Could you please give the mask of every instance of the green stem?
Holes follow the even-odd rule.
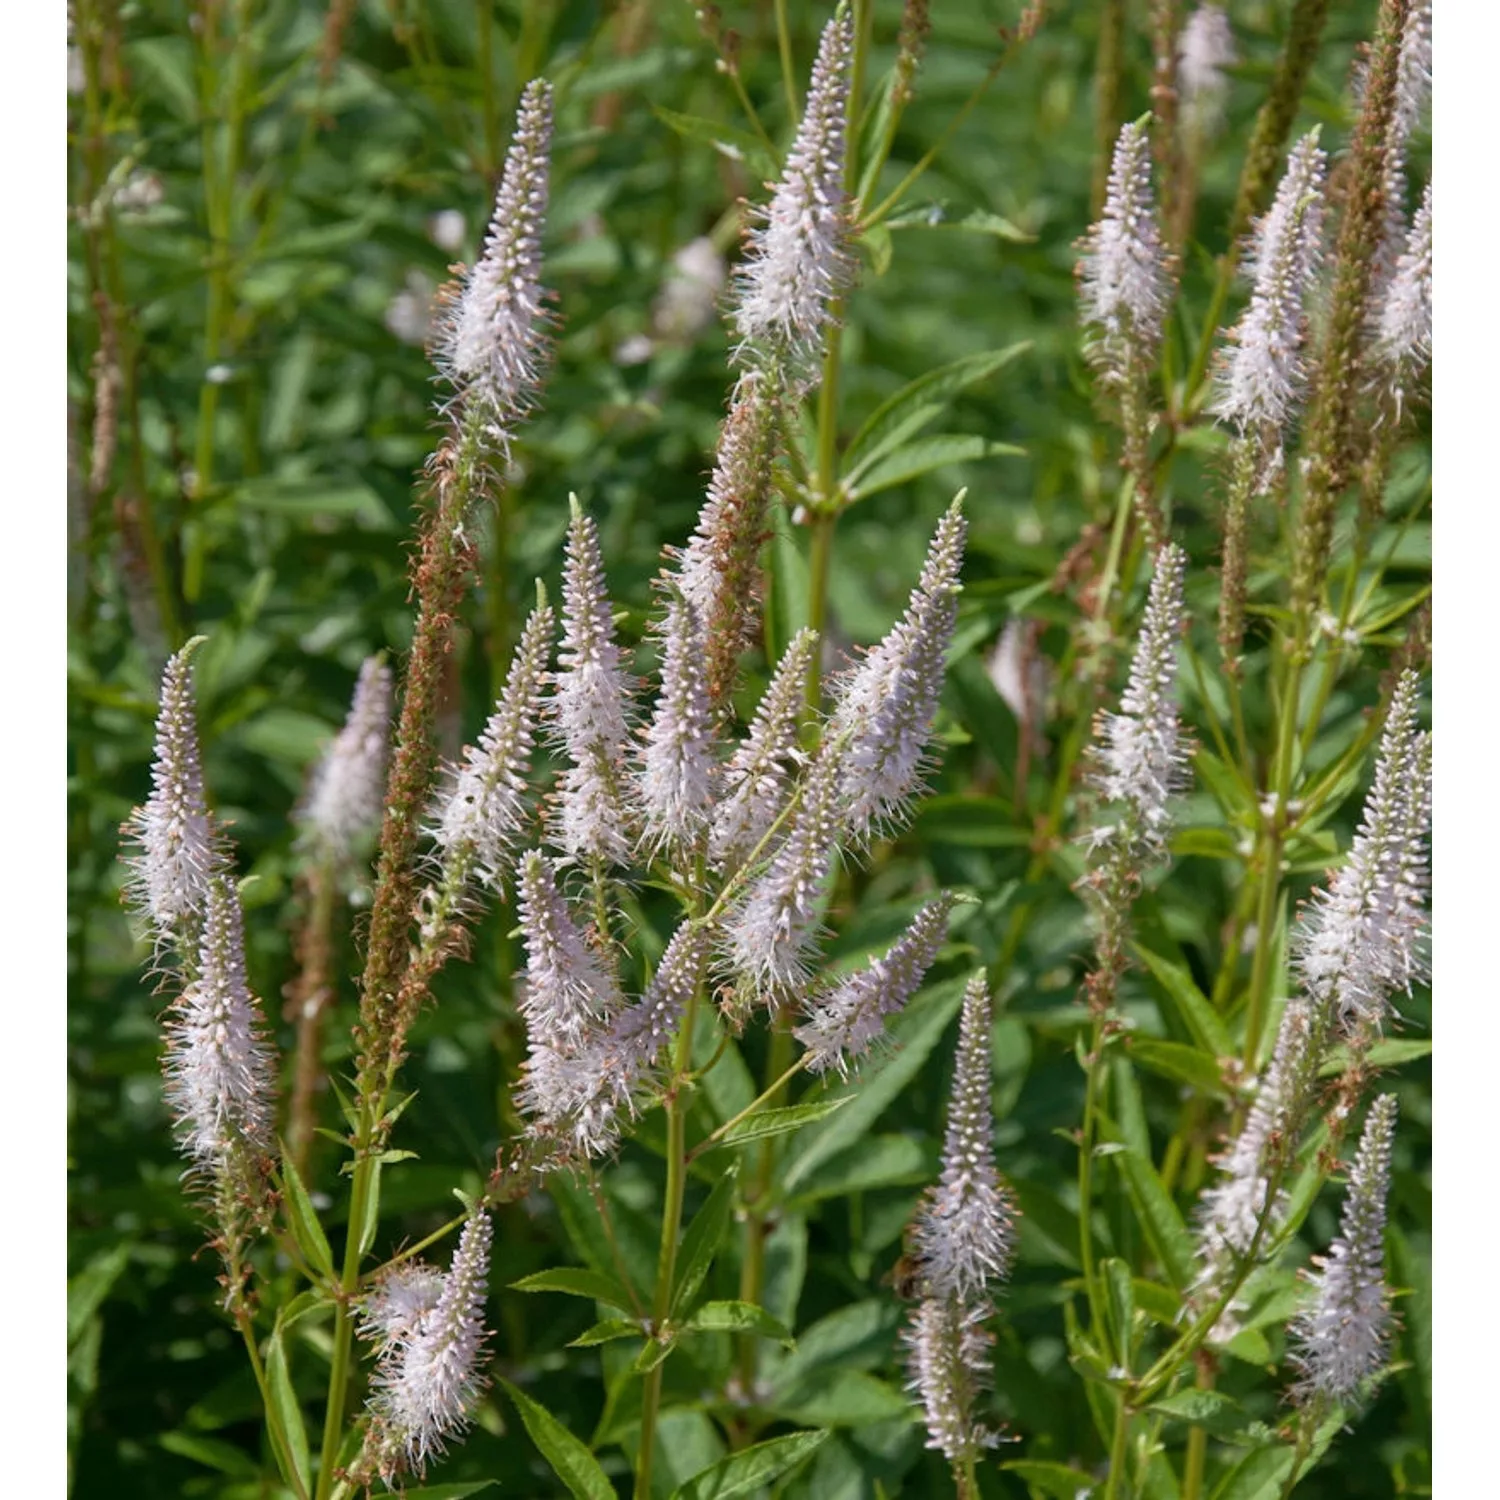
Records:
[[[1103,1326],[1100,1298],[1096,1281],[1092,1217],[1092,1170],[1099,1092],[1102,1076],[1102,1065],[1104,1017],[1095,1016],[1086,1077],[1085,1102],[1078,1149],[1078,1209],[1080,1258],[1092,1329],[1097,1334]]]
[[[653,1309],[653,1332],[661,1338],[671,1310],[687,1172],[685,1142],[688,1087],[684,1080],[689,1068],[701,985],[688,1002],[677,1042],[672,1093],[668,1107],[667,1178]],[[641,1428],[635,1487],[636,1500],[650,1500],[657,1421],[665,1364],[664,1358],[647,1375],[643,1394]]]
[[[275,1408],[270,1397],[269,1387],[250,1315],[242,1303],[235,1308],[235,1321],[242,1337],[267,1419],[267,1429],[274,1448],[281,1473],[300,1500],[306,1500],[307,1493],[287,1446],[280,1422],[273,1418]]]
[[[1105,1500],[1117,1500],[1122,1493],[1121,1485],[1125,1474],[1131,1411],[1129,1404],[1122,1393],[1118,1401],[1106,1481]]]
[[[787,0],[775,0],[775,13],[782,80],[788,108],[788,117],[794,128],[800,117],[800,111],[787,10]]]
[[[692,1162],[723,1139],[735,1126],[784,1093],[791,1079],[807,1065],[807,1059],[805,1055],[793,1062],[755,1099],[732,1117],[719,1126],[689,1153],[687,1160]]]
[[[1200,1500],[1205,1475],[1208,1429],[1195,1423],[1189,1429],[1184,1462],[1181,1500]],[[1200,1362],[1195,1386],[1200,1390],[1211,1391],[1215,1383],[1214,1375],[1209,1365]]]

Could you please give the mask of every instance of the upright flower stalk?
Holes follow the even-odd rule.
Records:
[[[737,273],[735,323],[741,342],[736,356],[743,365],[772,369],[791,390],[805,390],[814,382],[827,330],[835,318],[835,305],[853,279],[854,262],[850,247],[850,209],[846,188],[846,128],[854,34],[848,6],[842,5],[823,31],[800,126],[759,228],[752,231],[746,260]]]
[[[1149,543],[1158,547],[1165,538],[1164,522],[1154,490],[1149,455],[1153,419],[1150,398],[1151,375],[1161,343],[1172,286],[1171,264],[1161,233],[1151,178],[1151,147],[1144,121],[1124,125],[1116,141],[1101,218],[1080,243],[1079,286],[1087,355],[1096,368],[1104,391],[1117,405],[1124,438],[1123,465],[1133,484],[1135,508]]]
[[[1297,1401],[1315,1411],[1327,1403],[1357,1404],[1387,1364],[1391,1317],[1390,1294],[1384,1279],[1384,1234],[1397,1106],[1396,1096],[1386,1094],[1372,1104],[1349,1177],[1338,1234],[1325,1257],[1315,1258],[1316,1269],[1307,1276],[1313,1292],[1308,1304],[1294,1320],[1289,1331],[1299,1378],[1294,1391]]]
[[[1230,336],[1233,348],[1221,360],[1217,394],[1210,409],[1236,429],[1229,445],[1229,483],[1224,512],[1224,542],[1219,627],[1220,649],[1232,672],[1237,674],[1244,633],[1250,504],[1281,482],[1288,431],[1299,413],[1307,381],[1302,349],[1306,337],[1308,296],[1320,264],[1323,227],[1323,184],[1326,161],[1315,128],[1293,150],[1272,206],[1256,227],[1252,254],[1253,284],[1250,305]]]
[[[976,1462],[980,1452],[1000,1439],[976,1414],[977,1398],[989,1381],[992,1336],[984,1326],[994,1311],[994,1290],[1007,1277],[1014,1252],[1015,1210],[997,1172],[993,1155],[991,1093],[991,1000],[983,975],[977,974],[966,987],[939,1183],[923,1197],[907,1234],[920,1299],[902,1339],[908,1347],[908,1387],[922,1407],[930,1447],[940,1450],[953,1466],[961,1497],[977,1500]]]

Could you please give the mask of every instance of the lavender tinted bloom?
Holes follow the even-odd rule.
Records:
[[[374,833],[379,823],[383,801],[392,705],[392,673],[379,658],[371,657],[362,664],[346,722],[318,765],[298,815],[302,835],[315,850],[338,861],[348,861]]]
[[[622,1113],[635,1113],[637,1096],[650,1080],[679,1025],[691,997],[703,978],[712,942],[709,930],[698,923],[684,922],[674,934],[644,995],[617,1015],[607,1029],[590,1042],[568,1067],[555,1070],[561,1087],[551,1104],[546,1127],[564,1133],[583,1156],[595,1158],[612,1150],[619,1139]]]
[[[498,888],[525,815],[526,778],[555,626],[554,612],[543,603],[533,610],[518,642],[502,692],[477,744],[467,749],[446,797],[433,836],[446,865],[473,869],[487,886]]]
[[[1199,1211],[1199,1250],[1205,1266],[1200,1284],[1210,1301],[1235,1257],[1245,1255],[1255,1241],[1256,1227],[1264,1217],[1270,1234],[1282,1209],[1282,1194],[1272,1198],[1272,1176],[1278,1153],[1294,1154],[1323,1054],[1327,1031],[1308,1002],[1295,998],[1286,1004],[1271,1060],[1240,1133],[1217,1163],[1222,1178],[1203,1194]]]
[[[1292,1358],[1301,1375],[1295,1394],[1304,1402],[1320,1396],[1344,1404],[1358,1399],[1387,1363],[1390,1322],[1389,1294],[1384,1279],[1384,1233],[1397,1105],[1395,1095],[1383,1095],[1371,1107],[1349,1179],[1338,1234],[1325,1257],[1314,1258],[1318,1269],[1308,1276],[1315,1290],[1311,1304],[1291,1324]]]
[[[1422,378],[1432,359],[1432,188],[1428,183],[1393,273],[1385,286],[1376,313],[1374,356],[1379,374],[1394,397],[1399,415],[1409,388]]]
[[[763,873],[753,881],[725,921],[728,957],[734,969],[753,980],[762,992],[774,994],[792,990],[807,978],[807,950],[817,937],[819,908],[832,865],[840,822],[839,796],[843,780],[842,757],[834,747],[826,743],[804,776],[799,804],[791,817],[789,829]]]
[[[545,349],[543,291],[541,284],[541,240],[548,200],[548,156],[552,132],[552,91],[544,80],[530,82],[523,94],[483,252],[466,277],[459,296],[447,312],[436,340],[436,361],[443,374],[466,400],[481,404],[488,422],[503,436],[528,407],[541,375]]]
[[[727,765],[711,829],[709,851],[716,868],[726,871],[749,857],[765,837],[785,805],[792,768],[800,762],[797,735],[805,698],[807,676],[820,640],[816,632],[806,628],[793,637],[763,695],[748,732]]]
[[[1430,101],[1432,89],[1432,23],[1431,0],[1415,0],[1410,8],[1402,37],[1397,76],[1396,105],[1393,127],[1404,150],[1404,143],[1418,127]]]
[[[976,974],[966,989],[939,1184],[925,1198],[912,1225],[911,1241],[927,1295],[970,1302],[982,1297],[991,1282],[1005,1279],[1014,1253],[1014,1209],[996,1170],[993,1155],[991,1089],[991,1001],[983,975]]]
[[[737,356],[743,362],[772,364],[792,386],[807,386],[814,377],[835,302],[851,282],[855,265],[849,247],[849,207],[844,185],[849,64],[853,47],[853,26],[847,9],[842,7],[823,30],[803,118],[760,229],[753,232],[747,259],[737,272],[738,302],[734,320],[742,341]]]
[[[1114,151],[1102,217],[1084,239],[1080,264],[1080,288],[1084,323],[1092,329],[1088,349],[1091,359],[1108,375],[1119,376],[1132,361],[1150,361],[1160,343],[1170,292],[1167,254],[1161,238],[1151,180],[1150,142],[1144,123],[1136,122],[1123,126]]]
[[[929,1447],[942,1452],[951,1463],[959,1464],[999,1441],[999,1435],[976,1421],[973,1408],[978,1394],[988,1382],[993,1336],[983,1327],[987,1309],[981,1306],[967,1306],[948,1298],[927,1297],[919,1303],[902,1338],[907,1347],[908,1389],[922,1405]]]
[[[623,794],[624,761],[631,742],[627,718],[631,690],[615,635],[596,526],[573,499],[564,576],[564,630],[553,704],[560,738],[572,763],[562,782],[560,843],[572,855],[618,864],[629,860],[631,819]]]
[[[1245,432],[1256,431],[1277,442],[1301,404],[1306,379],[1300,353],[1306,330],[1306,299],[1315,277],[1321,253],[1325,154],[1318,148],[1316,127],[1293,149],[1272,206],[1256,227],[1253,256],[1254,280],[1250,305],[1230,336],[1235,347],[1223,361],[1214,412]]]
[[[805,1003],[808,1021],[793,1032],[807,1050],[809,1071],[819,1074],[832,1067],[847,1077],[850,1061],[863,1056],[883,1033],[885,1019],[901,1010],[916,991],[943,942],[954,897],[945,893],[923,907],[902,937],[886,953]]]
[[[429,1459],[444,1452],[447,1440],[464,1429],[484,1385],[481,1364],[487,1334],[484,1320],[492,1229],[488,1215],[480,1211],[466,1222],[454,1259],[434,1305],[419,1316],[414,1327],[394,1345],[376,1370],[371,1441],[377,1446],[379,1471],[387,1478],[406,1469],[421,1475]]]
[[[655,712],[647,731],[638,786],[647,839],[655,846],[687,851],[696,846],[712,815],[717,765],[706,670],[706,642],[701,617],[695,607],[679,594],[669,598],[662,631],[663,645],[660,692]]]
[[[1417,726],[1418,678],[1409,671],[1398,682],[1382,735],[1374,779],[1349,856],[1325,890],[1316,892],[1296,940],[1297,967],[1308,995],[1327,1008],[1343,1032],[1362,1032],[1379,1027],[1390,1011],[1390,997],[1425,976],[1427,841],[1430,818],[1431,739]]]
[[[415,1335],[423,1319],[436,1305],[443,1289],[444,1275],[440,1270],[422,1261],[408,1261],[400,1264],[380,1278],[361,1305],[360,1334],[383,1348],[394,1345],[404,1345]]]
[[[214,1170],[252,1156],[268,1155],[272,1146],[275,1066],[259,1002],[249,989],[245,968],[242,915],[238,896],[228,877],[219,874],[209,886],[196,977],[172,1007],[166,1020],[165,1097],[176,1118],[184,1150],[201,1166]]]
[[[1224,70],[1236,60],[1233,32],[1227,15],[1220,5],[1202,4],[1195,9],[1183,25],[1178,44],[1178,81],[1183,123],[1188,130],[1201,135],[1215,130],[1221,121],[1229,83]]]
[[[1097,751],[1098,785],[1105,799],[1125,807],[1120,825],[1097,832],[1096,841],[1124,838],[1133,850],[1147,857],[1161,852],[1170,823],[1169,801],[1183,780],[1187,756],[1182,741],[1176,698],[1177,644],[1184,613],[1185,554],[1171,544],[1158,553],[1143,623],[1119,713],[1102,715]]]
[[[212,882],[224,863],[205,798],[189,659],[199,641],[190,642],[168,661],[163,678],[156,730],[151,793],[143,806],[135,810],[123,831],[142,851],[132,859],[130,889],[134,905],[151,921],[158,943],[176,942],[182,962],[190,965]]]
[[[943,517],[931,543],[917,588],[912,593],[904,616],[843,683],[830,732],[845,745],[845,794],[847,826],[856,838],[867,837],[875,825],[900,818],[906,807],[926,756],[942,686],[946,654],[957,617],[957,597],[966,530],[959,497]]]
[[[574,920],[557,888],[551,862],[534,850],[522,858],[519,869],[520,926],[526,950],[525,993],[518,1005],[534,1044],[539,1041],[560,1051],[575,1052],[593,1027],[611,1018],[621,1005],[617,979]]]

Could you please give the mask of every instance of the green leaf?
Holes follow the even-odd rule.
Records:
[[[793,1132],[834,1112],[848,1102],[846,1097],[831,1100],[758,1111],[734,1125],[709,1149],[714,1150]]]
[[[956,218],[945,217],[940,203],[927,207],[908,210],[885,221],[890,229],[916,229],[934,231],[955,231],[987,235],[1013,243],[1026,244],[1034,243],[1037,237],[999,215],[983,210],[975,210]]]
[[[1166,992],[1184,1026],[1198,1044],[1214,1059],[1237,1055],[1221,1018],[1195,982],[1185,966],[1171,961],[1137,944],[1135,951]]]
[[[738,1170],[737,1161],[724,1173],[692,1220],[682,1238],[679,1248],[677,1277],[670,1305],[670,1313],[679,1314],[689,1306],[702,1284],[714,1255],[724,1238],[731,1220]]]
[[[864,1068],[861,1074],[840,1085],[835,1100],[852,1102],[829,1120],[808,1131],[792,1146],[781,1183],[786,1193],[792,1197],[818,1166],[867,1134],[873,1124],[919,1070],[962,1003],[963,982],[958,980],[934,987],[907,1006],[888,1028],[887,1036],[893,1046]]]
[[[730,1455],[699,1473],[673,1492],[671,1500],[726,1500],[758,1490],[805,1461],[830,1436],[826,1430],[799,1432],[760,1443]]]
[[[364,1257],[373,1245],[379,1222],[382,1162],[377,1157],[372,1159],[369,1187],[364,1201],[361,1218],[358,1225],[351,1220],[348,1233],[355,1235],[360,1258]],[[354,1206],[351,1202],[351,1214]]]
[[[1130,1367],[1133,1352],[1135,1311],[1133,1287],[1128,1263],[1116,1257],[1109,1257],[1101,1262],[1098,1269],[1103,1275],[1106,1294],[1105,1308],[1117,1364],[1126,1370]]]
[[[784,1347],[791,1348],[795,1342],[789,1330],[776,1318],[759,1306],[743,1301],[726,1300],[705,1302],[699,1306],[682,1326],[686,1330],[705,1332],[754,1332],[781,1343]]]
[[[632,1372],[645,1375],[662,1363],[672,1351],[676,1344],[676,1337],[672,1336],[662,1340],[650,1337],[631,1365]]]
[[[1013,804],[1003,799],[953,795],[930,798],[922,805],[914,824],[913,835],[925,843],[941,843],[963,847],[995,848],[1004,847],[1028,848],[1035,836],[1035,829],[1018,824]]]
[[[845,476],[854,479],[860,471],[907,442],[915,433],[942,414],[956,394],[996,371],[1030,348],[1030,343],[1023,342],[1001,349],[970,355],[922,375],[883,402],[857,432],[845,453]]]
[[[1365,1061],[1374,1067],[1390,1068],[1431,1055],[1433,1048],[1432,1039],[1414,1039],[1386,1038],[1372,1045],[1365,1054]],[[1320,1076],[1326,1077],[1342,1073],[1352,1059],[1347,1047],[1341,1045],[1332,1051],[1320,1069]]]
[[[657,104],[651,104],[652,112],[667,126],[686,139],[706,144],[730,159],[742,161],[762,177],[775,175],[776,165],[764,144],[753,132],[717,121],[676,111]]]
[[[632,1337],[639,1338],[644,1336],[641,1324],[633,1319],[607,1319],[595,1324],[570,1342],[569,1347],[591,1347],[618,1339]]]
[[[628,1311],[631,1306],[630,1298],[616,1278],[590,1269],[578,1267],[557,1267],[534,1273],[510,1284],[512,1289],[527,1292],[553,1292],[590,1299]]]
[[[970,462],[997,456],[1024,456],[1024,450],[1013,445],[996,442],[975,435],[944,434],[923,437],[872,460],[843,483],[851,500],[857,500],[904,483],[949,464]]]
[[[1216,1061],[1195,1046],[1145,1037],[1132,1037],[1129,1043],[1129,1051],[1133,1061],[1154,1073],[1187,1084],[1212,1097],[1226,1096],[1228,1092]]]
[[[1177,1290],[1186,1291],[1196,1276],[1194,1244],[1178,1210],[1149,1159],[1138,1152],[1127,1148],[1116,1155],[1115,1160],[1124,1174],[1129,1193],[1151,1248]]]
[[[270,1404],[267,1415],[284,1477],[300,1485],[304,1494],[311,1494],[311,1463],[303,1414],[290,1379],[281,1329],[279,1325],[270,1339],[265,1358],[265,1372]]]
[[[1152,1403],[1148,1409],[1174,1419],[1202,1427],[1215,1437],[1228,1438],[1243,1434],[1250,1422],[1249,1415],[1239,1403],[1221,1392],[1212,1390],[1186,1389]]]
[[[281,1176],[288,1222],[294,1239],[309,1265],[320,1274],[331,1281],[335,1274],[332,1253],[327,1239],[297,1168],[286,1146],[281,1143]]]
[[[516,1407],[531,1439],[576,1500],[618,1500],[614,1487],[589,1449],[544,1407],[502,1378],[499,1383]]]
[[[133,1246],[127,1242],[113,1246],[90,1261],[87,1266],[69,1281],[67,1296],[67,1340],[71,1347],[102,1304],[128,1264]]]
[[[775,1396],[770,1408],[773,1413],[784,1420],[812,1424],[819,1427],[860,1427],[873,1423],[909,1417],[912,1408],[906,1396],[885,1382],[863,1371],[836,1368],[818,1372]]]
[[[999,1465],[1001,1469],[1014,1474],[1027,1484],[1058,1500],[1078,1500],[1079,1496],[1091,1495],[1098,1488],[1098,1479],[1082,1471],[1057,1462],[1026,1460],[1013,1460]]]
[[[808,1178],[795,1200],[799,1204],[809,1204],[828,1197],[846,1197],[852,1193],[894,1186],[906,1186],[926,1182],[934,1176],[935,1150],[907,1135],[881,1135],[850,1146],[822,1166]]]
[[[158,1441],[164,1449],[234,1478],[256,1480],[260,1474],[257,1464],[241,1447],[223,1440],[180,1430],[163,1433]]]

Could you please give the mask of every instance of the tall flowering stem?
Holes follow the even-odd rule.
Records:
[[[942,1452],[953,1466],[961,1497],[977,1500],[976,1460],[983,1449],[999,1442],[999,1435],[977,1419],[974,1405],[990,1377],[990,1348],[995,1340],[984,1325],[994,1312],[994,1290],[1008,1275],[1014,1252],[1016,1210],[995,1166],[992,1133],[991,1000],[983,974],[976,974],[966,986],[939,1183],[924,1196],[906,1233],[921,1299],[902,1338],[908,1348],[908,1388],[922,1405],[929,1446]]]
[[[1081,243],[1079,281],[1082,316],[1087,333],[1086,352],[1099,375],[1102,388],[1117,405],[1124,440],[1123,465],[1133,484],[1135,508],[1146,537],[1154,548],[1165,540],[1164,522],[1155,493],[1148,452],[1153,424],[1150,397],[1152,370],[1161,345],[1172,284],[1171,264],[1162,236],[1152,187],[1150,141],[1143,121],[1124,125],[1115,146],[1101,217]]]
[[[1390,1324],[1390,1294],[1384,1279],[1384,1233],[1397,1105],[1395,1095],[1383,1095],[1372,1104],[1350,1173],[1337,1237],[1308,1279],[1314,1291],[1309,1304],[1291,1324],[1292,1359],[1301,1376],[1294,1391],[1299,1402],[1315,1411],[1329,1402],[1351,1405],[1364,1396],[1387,1362]]]
[[[405,678],[380,839],[357,1032],[357,1112],[350,1217],[342,1268],[316,1500],[332,1494],[348,1382],[353,1326],[349,1308],[366,1248],[355,1227],[363,1224],[375,1183],[392,1057],[400,1056],[411,1011],[402,994],[417,903],[417,842],[436,767],[434,732],[457,614],[475,561],[465,522],[472,523],[479,503],[496,485],[495,465],[504,458],[506,443],[532,401],[539,373],[538,294],[534,289],[551,138],[550,92],[538,83],[524,97],[483,257],[464,285],[437,353],[455,393],[445,408],[450,425],[429,467],[430,489],[412,575],[417,614]]]

